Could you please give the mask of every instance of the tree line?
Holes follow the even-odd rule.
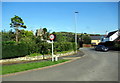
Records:
[[[54,46],[55,52],[59,52],[71,50],[75,50],[75,34],[71,32],[54,32],[50,33],[47,29],[48,28],[43,28],[40,34],[42,35],[38,35],[39,33],[39,29],[35,31],[37,32],[34,35],[33,31],[23,30],[27,28],[27,27],[21,17],[15,15],[11,20],[10,27],[14,29],[15,31],[12,30],[12,29],[8,31],[2,30],[2,32],[1,31],[0,33],[2,33],[2,41],[3,43],[2,44],[3,58],[10,58],[24,56],[28,55],[32,53],[40,53],[44,55],[45,54],[50,54],[51,52],[51,44],[46,41],[49,40],[49,36],[50,34],[54,34],[55,36],[54,43],[55,41]],[[88,44],[92,41],[91,40],[89,36],[90,35],[84,34],[80,34],[82,35],[78,35],[78,48],[80,47],[79,43],[82,41],[83,43]],[[22,30],[18,28],[23,28]]]

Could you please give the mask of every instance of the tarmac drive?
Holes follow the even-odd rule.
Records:
[[[83,57],[72,62],[50,68],[45,69],[41,70],[39,70],[23,73],[16,75],[4,77],[1,79],[4,81],[118,81],[118,53],[117,51],[113,51],[103,52],[93,50],[93,48],[83,48],[79,50],[83,51],[85,53],[85,57]]]

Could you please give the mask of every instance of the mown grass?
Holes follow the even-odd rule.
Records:
[[[66,60],[62,59],[64,60],[59,60],[54,62],[50,61],[39,62],[29,63],[20,64],[8,65],[2,66],[2,73],[0,73],[0,75],[8,74],[17,72],[24,71],[32,69],[39,68],[52,65],[60,63],[67,61],[69,60]]]

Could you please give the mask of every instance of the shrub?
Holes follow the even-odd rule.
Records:
[[[115,46],[114,44],[115,50],[119,50],[120,52],[120,40],[119,42],[115,42]]]
[[[20,42],[26,44],[28,49],[28,54],[34,53],[37,52],[37,46],[35,42],[32,38],[26,37],[23,38],[22,37]]]
[[[3,41],[2,43],[3,45],[8,44],[15,44],[15,41]]]
[[[21,43],[10,43],[6,42],[5,44],[5,41],[2,45],[2,58],[4,59],[11,58],[20,57],[24,56],[28,54],[28,49],[26,45],[27,44]]]
[[[51,44],[50,44],[46,42],[43,42],[39,44],[39,52],[44,55],[44,54],[48,54],[51,53]]]
[[[54,50],[57,52],[66,51],[75,49],[74,48],[74,44],[70,42],[58,42],[60,43],[56,42],[54,44]]]
[[[85,35],[83,37],[83,43],[86,44],[91,44],[91,38],[89,36]]]
[[[51,54],[52,50],[52,45],[50,43],[44,42],[37,43],[37,44],[33,42],[27,43],[29,42],[23,42],[15,43],[14,41],[10,41],[8,42],[3,42],[2,47],[2,53],[3,51],[2,57],[3,59],[12,58],[20,57],[28,55],[35,53],[39,53],[43,55],[46,54]],[[59,52],[73,50],[75,50],[75,43],[67,42],[54,42],[54,53]]]
[[[29,57],[40,56],[42,54],[38,53],[35,53],[28,55]]]

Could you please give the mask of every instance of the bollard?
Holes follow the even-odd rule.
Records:
[[[55,56],[55,61],[58,61],[58,56]]]

